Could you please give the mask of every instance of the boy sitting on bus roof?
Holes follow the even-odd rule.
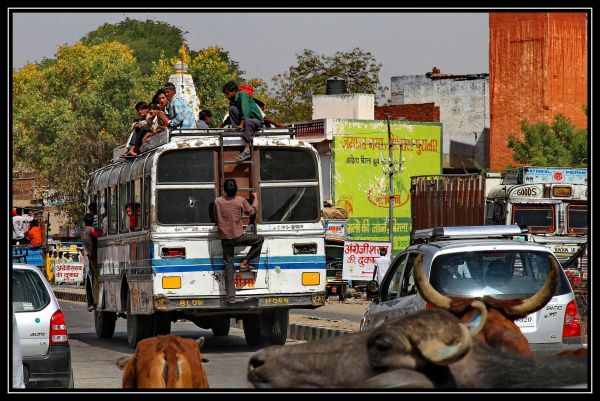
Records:
[[[223,85],[223,93],[230,102],[229,113],[231,124],[237,131],[243,131],[243,138],[246,143],[244,149],[235,159],[236,162],[242,162],[250,158],[250,144],[254,137],[256,132],[265,124],[259,107],[250,95],[244,91],[240,91],[236,83],[231,81]]]

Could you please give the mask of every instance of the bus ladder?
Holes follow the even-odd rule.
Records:
[[[238,192],[247,192],[250,194],[255,191],[254,184],[254,156],[253,139],[250,143],[250,159],[239,162],[234,160],[225,160],[224,154],[224,143],[223,136],[229,136],[242,137],[242,133],[238,133],[237,131],[226,131],[222,132],[219,132],[220,154],[219,161],[220,159],[221,185],[221,191],[225,178],[225,165],[229,164],[244,165],[248,165],[249,169],[249,186],[244,188],[238,188]],[[252,233],[257,234],[256,220],[257,212],[253,215],[249,217],[249,223],[252,227]]]

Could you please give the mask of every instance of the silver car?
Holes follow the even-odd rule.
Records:
[[[12,295],[12,306],[16,316],[21,346],[24,378],[26,388],[73,388],[74,384],[71,363],[71,355],[65,318],[50,286],[38,267],[25,264],[13,264],[11,277]]]
[[[413,265],[418,254],[424,254],[423,271],[432,286],[441,294],[454,296],[473,297],[488,295],[499,299],[526,298],[536,293],[542,286],[547,276],[548,266],[548,255],[554,256],[547,247],[531,242],[498,238],[483,238],[453,239],[447,234],[445,240],[435,240],[411,246],[396,256],[379,286],[378,293],[364,313],[360,329],[364,330],[376,327],[384,322],[430,307],[417,291],[412,273]],[[582,347],[582,333],[574,294],[567,278],[561,268],[559,281],[554,295],[548,304],[541,309],[515,322],[529,342],[531,350],[538,355],[558,352]]]

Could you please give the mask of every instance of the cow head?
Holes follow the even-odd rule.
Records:
[[[404,333],[404,339],[397,344],[408,352],[398,357],[403,360],[399,369],[382,369],[376,364],[372,365],[370,353],[372,330],[290,346],[275,346],[267,347],[255,353],[250,359],[248,369],[248,379],[256,388],[432,388],[432,382],[425,374],[416,369],[420,362],[411,356],[412,338],[424,338],[422,331],[429,331],[428,323],[429,317],[440,314],[456,321],[456,318],[445,311],[425,311],[388,324],[394,330]],[[457,329],[447,330],[443,327],[437,327],[428,337],[431,341],[422,341],[419,346],[419,351],[441,363],[449,363],[465,353],[472,342],[471,337],[484,325],[486,313],[484,305],[479,303],[474,306],[483,313],[468,326],[462,325],[467,329]],[[438,340],[436,335],[441,335],[442,339]],[[387,346],[379,342],[377,346]]]
[[[523,317],[540,309],[548,303],[554,294],[558,281],[560,265],[552,256],[548,255],[549,265],[548,274],[544,284],[537,293],[524,300],[499,300],[489,296],[478,298],[464,298],[441,295],[429,282],[422,271],[423,253],[416,258],[413,273],[417,289],[426,302],[443,309],[450,311],[462,321],[469,321],[473,316],[475,312],[470,306],[474,300],[479,300],[485,304],[488,310],[488,315],[486,324],[476,338],[495,348],[509,350],[524,355],[532,356],[528,342],[513,320]]]
[[[173,335],[166,335],[146,339],[139,342],[133,355],[129,357],[120,357],[115,364],[123,371],[122,388],[208,388],[208,380],[202,365],[202,361],[209,361],[200,353],[200,348],[204,341],[204,336],[197,340],[188,339]]]

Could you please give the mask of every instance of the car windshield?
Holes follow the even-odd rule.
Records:
[[[50,303],[50,297],[46,288],[39,275],[34,271],[23,269],[13,269],[11,281],[12,285],[12,294],[13,310],[16,312],[31,312],[40,311]]]
[[[433,260],[430,279],[431,285],[443,294],[467,297],[478,297],[486,295],[502,298],[520,298],[532,295],[540,289],[547,277],[548,265],[547,252],[521,251],[476,251],[446,254],[440,255]],[[570,293],[570,287],[562,269],[555,295],[561,295]]]

